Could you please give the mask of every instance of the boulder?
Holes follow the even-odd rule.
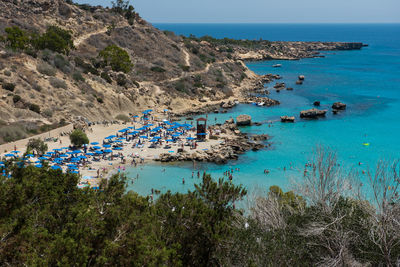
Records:
[[[293,116],[282,116],[280,118],[282,123],[283,122],[293,122],[295,121],[295,117]]]
[[[284,84],[286,83],[276,83],[274,86],[275,89],[284,89],[286,85]]]
[[[300,85],[304,83],[300,80],[297,80],[296,83],[298,85]]]
[[[232,101],[227,101],[229,102],[223,103],[221,107],[226,109],[234,107],[236,104],[236,103]]]
[[[237,116],[236,121],[237,126],[247,126],[251,125],[251,116],[243,114],[244,115],[241,115]]]
[[[224,122],[228,124],[233,124],[234,123],[234,119],[232,118],[229,119]]]
[[[320,101],[314,101],[313,105],[316,106],[320,106]]]
[[[292,87],[288,87],[287,89],[288,91],[292,91],[294,89]]]
[[[320,110],[313,108],[314,109],[305,110],[300,112],[300,117],[303,118],[311,118],[324,117],[327,111],[328,110]]]
[[[336,102],[332,105],[332,109],[339,110],[345,110],[346,108],[346,104],[345,104],[341,102]]]
[[[298,80],[303,81],[305,78],[305,76],[303,75],[299,75],[298,78]]]

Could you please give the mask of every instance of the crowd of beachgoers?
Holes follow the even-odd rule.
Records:
[[[172,122],[168,120],[168,111],[166,110],[161,114],[165,119],[160,119],[159,114],[155,115],[151,109],[142,112],[141,116],[136,115],[131,117],[131,122],[112,125],[91,125],[86,132],[91,142],[78,148],[71,144],[69,138],[60,136],[57,142],[48,143],[49,150],[43,155],[25,153],[26,148],[22,148],[3,154],[0,163],[0,167],[4,167],[7,160],[21,160],[26,165],[32,165],[38,168],[48,165],[52,169],[81,175],[80,187],[91,186],[97,188],[102,177],[104,179],[111,168],[117,171],[124,171],[126,165],[136,166],[143,163],[147,160],[154,160],[162,153],[175,153],[180,152],[187,148],[193,151],[200,150],[206,150],[217,141],[207,139],[207,133],[198,133],[193,122],[189,123]]]

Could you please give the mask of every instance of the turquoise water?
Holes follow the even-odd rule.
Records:
[[[216,24],[199,25],[186,24],[162,24],[157,26],[162,29],[174,30],[179,34],[212,35],[216,37],[223,37],[278,40],[360,41],[370,45],[358,51],[325,52],[325,58],[304,59],[297,61],[283,61],[247,62],[248,67],[259,74],[273,73],[280,74],[287,85],[293,87],[294,91],[272,92],[271,97],[282,102],[278,107],[257,107],[250,105],[239,105],[225,114],[209,114],[210,122],[216,117],[218,122],[244,113],[251,115],[254,121],[274,121],[271,128],[266,124],[242,128],[245,132],[257,134],[265,133],[271,135],[272,148],[256,152],[249,152],[241,156],[238,161],[231,161],[227,165],[199,164],[194,168],[209,172],[215,177],[222,177],[223,172],[230,168],[240,168],[239,172],[234,172],[234,183],[245,185],[248,189],[265,188],[275,184],[289,190],[291,178],[301,177],[304,169],[304,164],[312,158],[313,151],[317,145],[329,146],[337,151],[339,159],[344,166],[365,169],[369,166],[373,167],[377,160],[400,158],[400,24],[384,25],[265,25],[246,24],[242,25]],[[129,188],[141,194],[150,194],[151,188],[184,192],[193,187],[193,183],[198,182],[197,178],[192,178],[193,164],[152,164],[128,170],[128,177],[135,177],[139,173],[139,179],[130,184]],[[315,100],[320,100],[323,108],[328,108],[333,102],[340,101],[348,105],[347,110],[339,115],[328,114],[326,118],[313,121],[305,121],[298,118],[300,110],[310,108]],[[280,115],[295,115],[297,120],[295,124],[283,124],[278,121]],[[303,85],[294,85],[298,74],[306,75],[306,79]],[[283,64],[282,68],[271,68],[276,63]],[[264,174],[264,169],[270,169],[269,175]],[[368,142],[371,146],[363,146],[363,142]],[[182,177],[187,182],[182,186]],[[363,165],[357,166],[360,161]]]

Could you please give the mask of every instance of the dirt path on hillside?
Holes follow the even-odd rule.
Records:
[[[74,40],[74,46],[77,47],[83,43],[83,42],[89,38],[94,35],[105,33],[107,32],[108,28],[106,27],[103,28],[96,31],[85,34],[80,36]]]

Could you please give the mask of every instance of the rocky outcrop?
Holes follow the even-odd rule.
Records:
[[[282,116],[280,118],[282,123],[283,122],[293,122],[295,121],[295,117],[293,116]]]
[[[303,83],[303,81],[301,80],[297,80],[296,83],[296,85],[302,85]]]
[[[236,106],[236,104],[237,102],[231,100],[226,102],[221,102],[221,107],[225,109],[234,108],[232,107]]]
[[[245,114],[237,116],[236,121],[236,125],[239,126],[247,126],[251,125],[251,117],[250,115],[246,115]]]
[[[337,110],[345,110],[346,108],[346,104],[345,104],[341,102],[335,102],[334,104],[333,102],[332,109]]]
[[[300,117],[303,118],[311,118],[311,119],[320,117],[324,117],[326,114],[327,110],[321,110],[313,108],[314,109],[305,110],[300,112]]]
[[[303,75],[299,75],[298,77],[298,81],[299,80],[303,81],[305,78],[305,76]]]
[[[313,105],[316,106],[320,106],[320,101],[314,101]]]
[[[282,90],[285,89],[285,85],[286,87],[285,83],[276,83],[274,86],[275,90],[276,89]]]
[[[263,142],[269,139],[269,135],[260,135],[248,136],[240,132],[240,131],[234,123],[232,119],[226,121],[223,125],[216,125],[212,126],[212,131],[218,131],[229,134],[230,138],[226,138],[223,143],[212,146],[209,150],[192,152],[184,151],[175,154],[167,153],[160,154],[157,160],[162,162],[185,161],[194,161],[213,162],[219,164],[225,164],[229,160],[234,160],[238,159],[239,155],[251,150],[256,151],[265,147]]]

